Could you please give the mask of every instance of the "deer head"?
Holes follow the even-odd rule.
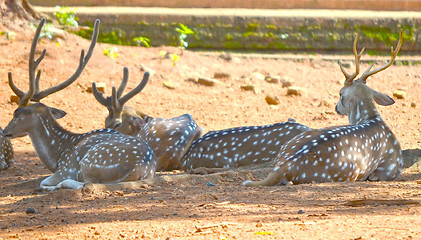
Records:
[[[394,100],[385,94],[372,89],[366,85],[367,78],[391,66],[396,58],[402,44],[402,31],[401,33],[395,50],[391,46],[391,59],[383,66],[370,71],[374,64],[371,64],[365,72],[356,80],[354,80],[359,73],[359,69],[360,59],[364,51],[364,47],[357,55],[357,50],[356,48],[358,37],[355,38],[353,49],[355,60],[355,65],[356,71],[352,74],[348,74],[344,69],[342,65],[339,66],[346,79],[343,87],[340,91],[340,98],[335,109],[339,114],[348,116],[350,124],[353,125],[360,123],[374,117],[378,117],[379,115],[374,104],[374,102],[380,105],[387,106],[393,104]]]
[[[122,95],[127,84],[128,79],[129,75],[129,71],[127,67],[125,67],[123,73],[123,79],[117,91],[115,87],[112,88],[112,95],[105,98],[102,93],[98,91],[95,82],[92,83],[92,90],[96,100],[108,109],[109,114],[106,118],[105,123],[105,127],[113,129],[125,134],[135,136],[146,123],[144,119],[146,115],[137,111],[132,108],[123,106],[126,102],[140,92],[146,85],[149,79],[149,73],[145,72],[142,80],[137,87],[130,91],[130,92],[123,96]]]
[[[5,129],[5,136],[13,138],[26,135],[28,130],[37,118],[36,116],[50,114],[56,118],[61,118],[65,116],[65,112],[56,108],[49,107],[39,102],[42,99],[65,88],[74,82],[81,74],[92,55],[97,39],[100,21],[96,20],[90,46],[87,54],[82,50],[78,67],[72,76],[63,82],[55,86],[53,86],[42,91],[39,88],[39,83],[41,75],[41,70],[38,70],[35,75],[36,70],[46,54],[46,49],[44,49],[39,57],[35,61],[36,48],[42,28],[46,19],[42,19],[38,26],[33,39],[29,56],[29,89],[26,93],[21,90],[14,84],[11,71],[8,74],[8,81],[10,87],[19,98],[18,107],[14,114],[14,118]]]

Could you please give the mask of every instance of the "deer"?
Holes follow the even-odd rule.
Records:
[[[154,118],[147,115],[128,106],[124,106],[127,101],[143,90],[147,83],[143,81],[136,87],[123,96],[123,93],[127,85],[129,75],[129,71],[126,66],[123,70],[123,79],[117,91],[115,87],[112,87],[112,95],[106,97],[97,89],[95,81],[92,84],[92,92],[95,98],[99,103],[107,108],[109,113],[105,120],[105,127],[113,129],[119,132],[143,139],[152,148],[156,155],[157,159],[157,171],[166,171],[180,169],[181,159],[187,151],[193,141],[202,135],[203,129],[199,127],[190,114],[185,114],[171,119],[159,118]]]
[[[345,77],[345,82],[339,93],[340,97],[335,109],[338,114],[347,116],[349,121],[348,125],[311,130],[300,134],[293,138],[280,149],[272,170],[265,179],[258,181],[246,181],[242,184],[249,187],[258,186],[268,186],[278,184],[290,184],[334,182],[352,181],[391,181],[399,175],[403,167],[403,158],[399,142],[391,130],[382,119],[374,103],[384,106],[392,105],[395,101],[386,94],[374,90],[367,86],[367,78],[390,67],[395,60],[402,44],[402,31],[401,33],[396,48],[391,47],[391,59],[384,65],[373,70],[373,62],[358,79],[354,80],[359,74],[360,59],[365,49],[364,47],[358,54],[357,49],[358,34],[355,38],[353,46],[353,51],[355,58],[355,72],[351,74],[347,73],[341,63],[340,68]]]
[[[79,65],[73,75],[63,82],[40,92],[39,83],[41,75],[40,69],[35,76],[35,71],[45,55],[47,49],[44,49],[39,58],[35,61],[36,46],[45,19],[41,19],[32,42],[29,57],[29,89],[26,93],[22,91],[13,83],[12,72],[8,74],[9,85],[19,99],[18,107],[13,114],[13,118],[4,130],[4,136],[12,139],[28,135],[32,142],[35,150],[41,161],[53,174],[41,181],[40,185],[41,189],[52,190],[63,188],[81,189],[85,183],[96,183],[111,184],[123,181],[135,181],[141,179],[153,177],[155,173],[156,159],[154,152],[142,139],[136,138],[108,129],[101,129],[81,134],[73,133],[60,126],[56,119],[64,117],[66,113],[62,110],[42,104],[40,100],[70,85],[80,76],[91,56],[96,43],[99,29],[99,20],[96,20],[90,46],[86,56],[83,49],[81,53]],[[144,79],[148,80],[149,74],[145,73]]]
[[[311,130],[311,128],[296,122],[294,119],[290,119],[286,122],[282,122],[268,125],[258,126],[248,126],[238,127],[214,131],[209,132],[193,142],[190,148],[182,160],[182,169],[196,174],[196,169],[200,168],[199,174],[201,171],[208,172],[217,172],[232,168],[236,168],[244,166],[255,165],[271,161],[275,158],[280,147],[298,134]]]
[[[8,169],[12,164],[14,161],[14,153],[12,145],[9,139],[5,138],[4,135],[3,130],[0,126],[0,171]]]

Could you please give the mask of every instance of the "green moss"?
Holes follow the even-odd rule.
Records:
[[[275,25],[269,24],[270,25],[266,25],[266,28],[274,30],[278,29],[277,28]]]
[[[226,41],[228,42],[224,42],[223,47],[227,49],[242,49],[242,46],[240,42]]]
[[[228,41],[233,40],[234,37],[229,33],[227,33],[225,37],[225,40]]]
[[[260,28],[260,24],[258,23],[249,23],[247,26],[247,30],[250,31],[254,31],[259,28]]]

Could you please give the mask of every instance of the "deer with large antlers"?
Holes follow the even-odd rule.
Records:
[[[146,141],[156,154],[157,158],[157,171],[162,171],[180,169],[181,165],[180,161],[189,148],[192,142],[201,136],[203,130],[196,123],[190,114],[185,114],[181,116],[170,119],[158,118],[153,118],[124,105],[130,99],[141,91],[145,87],[147,82],[143,81],[135,88],[125,95],[122,96],[128,80],[129,73],[128,68],[124,68],[123,79],[118,89],[112,87],[112,95],[106,98],[98,90],[94,81],[92,84],[92,91],[97,101],[107,108],[109,113],[105,121],[105,126],[119,132],[140,138]]]
[[[341,64],[341,69],[346,79],[343,87],[340,91],[340,99],[336,106],[336,110],[339,114],[348,116],[350,125],[327,128],[305,132],[290,140],[286,145],[281,148],[273,169],[265,179],[260,181],[244,181],[243,186],[260,186],[291,183],[331,182],[373,180],[385,181],[395,179],[400,173],[403,167],[403,159],[400,144],[392,132],[382,119],[376,108],[375,103],[385,106],[393,104],[394,100],[385,94],[375,91],[366,85],[367,78],[391,66],[397,56],[402,43],[402,31],[396,49],[391,48],[391,59],[383,66],[370,71],[374,63],[356,80],[354,80],[359,74],[360,59],[363,53],[364,48],[357,54],[357,36],[355,39],[353,48],[356,70],[354,74],[348,74]]]
[[[47,106],[39,102],[43,98],[68,86],[80,76],[91,56],[98,37],[99,19],[95,24],[90,46],[86,56],[82,50],[78,68],[72,76],[61,84],[49,88],[43,91],[39,90],[39,82],[42,70],[38,70],[35,78],[35,71],[45,55],[46,50],[43,51],[38,59],[34,61],[38,39],[45,19],[42,19],[37,28],[32,44],[29,56],[29,90],[25,93],[18,89],[13,82],[11,73],[9,71],[9,85],[19,98],[19,107],[15,110],[13,118],[3,132],[6,137],[15,138],[28,135],[31,139],[38,156],[43,163],[54,174],[41,181],[41,188],[51,190],[58,188],[82,188],[85,182],[100,183],[116,183],[122,181],[132,181],[155,176],[156,159],[152,150],[143,140],[122,134],[109,129],[103,129],[81,134],[76,134],[63,129],[56,120],[64,116],[65,112],[61,110]]]
[[[5,138],[3,132],[3,130],[0,126],[0,171],[4,170],[10,167],[14,160],[13,158],[14,156],[13,148],[11,143],[9,139]]]

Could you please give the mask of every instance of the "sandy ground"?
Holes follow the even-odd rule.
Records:
[[[51,173],[39,161],[28,137],[11,140],[15,150],[15,164],[0,174],[0,239],[421,239],[421,175],[417,169],[409,169],[393,182],[369,182],[310,184],[253,188],[246,188],[240,185],[247,178],[262,178],[266,171],[245,169],[203,176],[174,173],[158,173],[159,178],[155,183],[129,188],[103,190],[94,187],[81,190],[37,191],[40,181]],[[104,49],[115,46],[97,44],[94,54],[81,77],[70,87],[43,100],[47,104],[64,110],[69,114],[58,122],[66,129],[80,133],[103,127],[107,112],[86,89],[94,81],[107,83],[106,93],[110,93],[110,87],[120,83],[124,65],[130,68],[129,90],[135,87],[142,77],[142,66],[153,70],[153,75],[147,87],[127,104],[152,116],[168,118],[189,112],[206,131],[248,125],[262,125],[285,121],[290,118],[314,128],[347,124],[347,118],[337,115],[334,110],[343,76],[337,63],[323,60],[325,56],[311,55],[312,60],[290,61],[259,56],[242,55],[230,61],[219,58],[219,54],[207,54],[185,51],[173,67],[171,59],[161,59],[160,50],[179,54],[179,49],[170,47],[148,48],[117,46],[119,55],[115,60],[103,55]],[[406,96],[389,107],[377,107],[383,118],[398,138],[403,149],[421,149],[421,116],[420,105],[421,67],[415,66],[395,66],[370,78],[367,83],[375,89],[391,96],[396,89],[406,90]],[[28,57],[32,31],[17,32],[15,41],[0,40],[0,114],[0,126],[5,128],[17,106],[9,100],[11,91],[7,84],[7,72],[12,71],[16,84],[26,92],[28,85]],[[40,66],[42,70],[41,89],[66,80],[76,68],[81,48],[87,49],[89,41],[67,34],[66,40],[53,41],[45,40],[39,43],[38,54],[46,47],[48,53]],[[292,79],[295,85],[305,89],[307,93],[300,96],[287,96],[282,84],[269,83],[259,78],[256,72],[265,75]],[[227,73],[229,77],[220,79],[221,83],[212,87],[198,85],[186,79],[198,77],[213,77],[215,73]],[[266,95],[276,96],[280,101],[280,105],[272,106],[265,102]],[[239,86],[253,84],[258,91],[244,91]],[[164,80],[175,84],[175,90],[163,86]],[[34,208],[35,214],[27,213],[28,208]],[[353,59],[350,55],[343,58]]]

